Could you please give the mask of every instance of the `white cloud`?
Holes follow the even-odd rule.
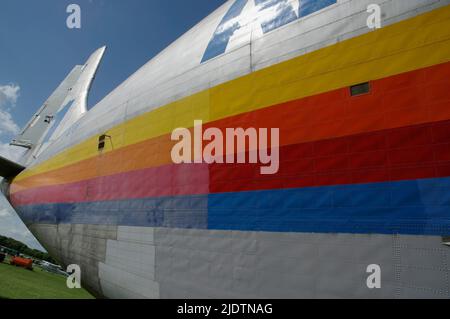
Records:
[[[15,105],[20,94],[20,86],[13,84],[10,84],[6,85],[0,85],[0,107],[10,104],[10,106],[15,106]]]
[[[11,115],[8,111],[0,109],[0,136],[5,135],[14,135],[18,133],[19,129],[18,125],[14,122]]]
[[[0,85],[0,137],[3,137],[17,134],[19,130],[18,125],[14,121],[11,115],[10,111],[16,104],[19,97],[20,91],[20,86],[13,84],[7,85]]]
[[[13,84],[6,85],[0,85],[0,151],[0,155],[9,159],[15,161],[19,159],[23,153],[23,149],[18,148],[9,146],[6,142],[14,137],[18,133],[20,128],[14,121],[10,112],[13,107],[15,106],[20,95],[20,86]]]

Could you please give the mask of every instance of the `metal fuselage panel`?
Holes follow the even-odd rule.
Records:
[[[442,238],[450,234],[449,210],[450,124],[448,84],[450,80],[450,1],[417,0],[413,1],[295,1],[235,0],[225,4],[130,77],[42,153],[30,167],[13,181],[10,201],[43,245],[64,264],[81,264],[85,286],[98,295],[112,298],[361,297],[450,297],[448,247],[442,245]],[[280,129],[280,168],[272,177],[259,174],[260,165],[196,164],[175,165],[171,158],[171,132],[178,127],[192,128],[195,120],[223,130],[230,126]],[[379,3],[383,13],[383,29],[372,31],[366,26],[368,4]],[[367,288],[367,266],[377,264],[383,271],[383,287],[376,290]],[[351,97],[349,86],[370,82],[370,93]],[[110,136],[104,150],[98,151],[98,138],[102,133]]]

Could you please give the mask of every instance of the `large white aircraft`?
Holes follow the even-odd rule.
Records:
[[[90,110],[85,110],[89,88],[106,48],[98,49],[85,64],[75,67],[12,143],[28,150],[20,163],[14,163],[1,158],[0,175],[6,178],[4,192],[24,222],[47,250],[64,265],[79,264],[84,286],[98,297],[115,298],[450,298],[450,151],[450,0],[230,0],[150,61]]]

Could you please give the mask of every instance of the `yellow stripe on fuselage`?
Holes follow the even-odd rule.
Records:
[[[167,134],[179,127],[192,127],[194,120],[201,120],[205,123],[289,101],[326,92],[354,84],[378,79],[450,61],[450,5],[419,16],[313,52],[239,78],[185,98],[130,120],[110,129],[107,133],[114,138],[114,150],[108,144],[109,152],[153,138]],[[20,181],[35,175],[64,167],[99,155],[97,148],[98,136],[94,136],[40,164],[25,171],[15,179]]]

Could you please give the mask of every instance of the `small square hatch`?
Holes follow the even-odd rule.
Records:
[[[370,83],[368,82],[364,82],[366,83],[361,83],[350,87],[350,92],[351,96],[358,96],[370,93]]]

